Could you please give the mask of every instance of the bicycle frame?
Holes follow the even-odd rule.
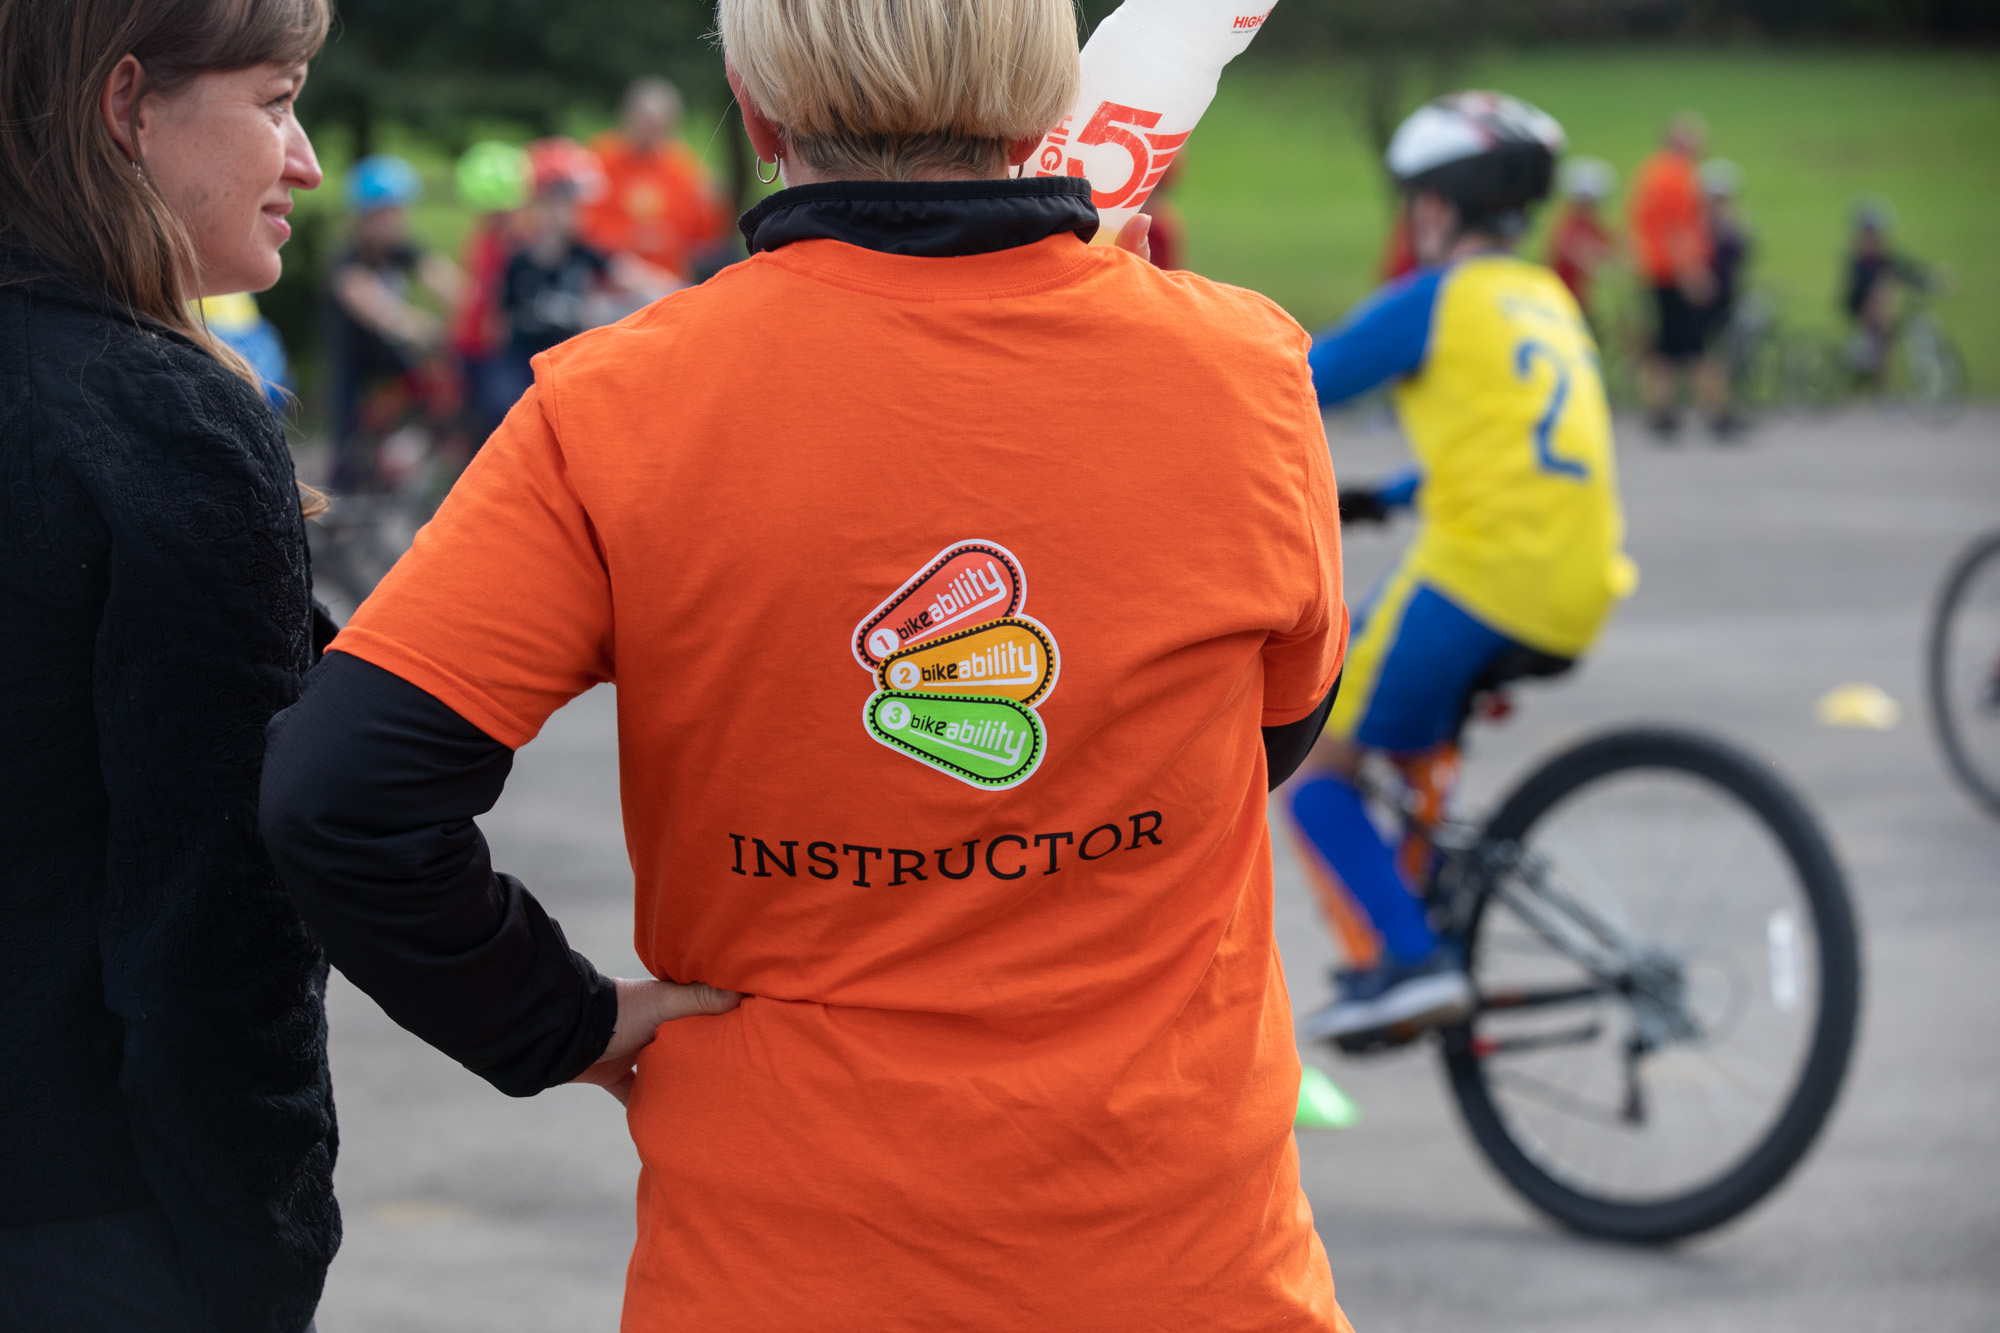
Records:
[[[1677,960],[1639,944],[1584,902],[1557,886],[1546,859],[1514,842],[1487,838],[1480,827],[1449,812],[1460,769],[1460,751],[1454,742],[1431,751],[1390,761],[1401,779],[1394,789],[1363,772],[1363,791],[1397,810],[1404,826],[1398,858],[1411,882],[1424,885],[1424,897],[1445,937],[1464,949],[1481,912],[1497,900],[1554,951],[1569,959],[1590,979],[1582,984],[1481,992],[1476,1013],[1551,1009],[1612,999],[1624,1000],[1633,1016],[1633,1030],[1625,1045],[1625,1120],[1635,1124],[1645,1119],[1645,1105],[1636,1071],[1638,1060],[1670,1043],[1701,1043],[1708,1035],[1685,1005],[1685,977]],[[1602,1022],[1594,1019],[1578,1028],[1508,1037],[1472,1034],[1469,1024],[1446,1032],[1447,1042],[1464,1042],[1471,1053],[1483,1057],[1593,1041],[1602,1034]],[[1488,705],[1489,715],[1504,715],[1504,700]]]

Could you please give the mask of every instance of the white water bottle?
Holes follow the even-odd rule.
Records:
[[[1077,104],[1046,137],[1022,169],[1023,176],[1087,176],[1101,224],[1094,243],[1109,244],[1150,195],[1212,100],[1223,67],[1246,48],[1267,17],[1276,0],[1127,0],[1097,26],[1081,53],[1081,82]]]

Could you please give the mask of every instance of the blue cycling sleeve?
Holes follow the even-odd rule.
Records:
[[[1325,407],[1344,403],[1392,379],[1414,374],[1422,365],[1427,349],[1435,304],[1444,269],[1426,269],[1386,286],[1356,308],[1340,325],[1315,339],[1308,357],[1319,402]]]
[[[1406,507],[1412,504],[1422,482],[1422,469],[1411,466],[1385,477],[1375,488],[1378,501],[1386,508]]]

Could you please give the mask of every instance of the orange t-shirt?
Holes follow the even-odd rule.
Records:
[[[335,646],[413,681],[507,746],[524,745],[561,703],[600,681],[617,681],[622,810],[636,886],[636,949],[653,974],[745,992],[732,1014],[667,1023],[641,1057],[628,1120],[643,1161],[626,1330],[1345,1329],[1300,1179],[1291,1125],[1300,1070],[1274,936],[1262,727],[1307,716],[1336,679],[1345,641],[1334,483],[1299,326],[1264,298],[1062,236],[994,254],[920,259],[814,239],[771,251],[535,358],[536,381]]]
[[[604,192],[584,208],[581,220],[586,241],[609,254],[630,253],[684,278],[693,255],[722,237],[728,219],[694,152],[678,141],[670,141],[649,152],[635,152],[619,134],[607,133],[591,143],[606,175]]]
[[[1674,285],[1683,268],[1702,268],[1708,264],[1711,246],[1697,167],[1685,153],[1661,148],[1641,165],[1632,196],[1631,225],[1640,268],[1650,282],[1658,286]]]

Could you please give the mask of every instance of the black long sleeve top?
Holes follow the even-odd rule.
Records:
[[[335,651],[311,672],[302,700],[271,722],[260,809],[265,836],[285,880],[334,964],[397,1022],[511,1095],[527,1096],[574,1078],[603,1052],[616,1022],[616,1001],[612,983],[569,947],[560,929],[517,878],[493,872],[485,840],[473,820],[496,803],[512,764],[512,752],[425,691],[366,661]]]
[[[325,1044],[323,960],[258,841],[255,810],[265,722],[295,698],[313,648],[308,560],[291,460],[280,425],[256,393],[192,343],[67,280],[19,253],[0,252],[0,642],[0,1227],[96,1215],[155,1199],[168,1218],[192,1284],[217,1327],[230,1333],[290,1333],[309,1322],[340,1233],[331,1180],[336,1140]]]

